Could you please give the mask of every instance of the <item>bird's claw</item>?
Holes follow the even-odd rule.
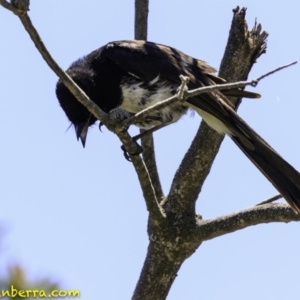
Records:
[[[99,125],[99,129],[101,133],[102,131],[102,129],[101,129],[104,124],[100,121]]]
[[[139,145],[136,142],[136,151],[134,153],[130,153],[129,155],[128,151],[125,148],[123,144],[121,147],[121,148],[123,152],[124,156],[127,161],[132,162],[131,157],[130,159],[130,155],[132,156],[141,154],[143,152],[143,148]]]

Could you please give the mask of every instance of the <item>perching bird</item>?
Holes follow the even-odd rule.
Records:
[[[143,41],[118,41],[109,43],[73,63],[67,71],[70,76],[101,109],[107,113],[116,108],[121,108],[131,113],[136,113],[175,94],[181,83],[180,74],[189,77],[188,89],[192,89],[226,82],[225,80],[215,75],[215,69],[209,66],[206,62],[191,57],[173,48],[159,44]],[[225,95],[254,98],[261,97],[258,94],[235,89],[234,90],[216,91],[203,94],[190,98],[185,102],[178,102],[149,115],[141,122],[135,125],[146,129],[176,121],[190,108],[198,113],[208,125],[221,134],[227,134],[256,166],[269,180],[287,201],[296,213],[300,213],[300,174],[278,154],[244,121],[237,114],[228,103]],[[81,140],[84,146],[89,126],[93,125],[97,120],[71,93],[59,79],[56,89],[56,93],[61,106],[75,128],[77,138]]]

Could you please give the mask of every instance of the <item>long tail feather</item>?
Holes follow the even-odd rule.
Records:
[[[204,94],[197,97],[188,99],[189,106],[195,110],[203,119],[207,124],[221,134],[227,133],[231,138],[244,153],[269,180],[290,205],[296,213],[300,214],[300,173],[287,162],[269,145],[242,119],[236,113],[224,100],[224,95],[220,94]]]
[[[253,131],[252,133],[251,142],[254,146],[251,150],[248,144],[245,144],[244,139],[241,139],[237,136],[231,136],[231,138],[236,144],[244,153],[256,166],[269,180],[285,199],[290,205],[296,213],[300,214],[300,176],[299,172],[295,169],[270,147],[265,141],[261,139],[258,135],[253,138]]]

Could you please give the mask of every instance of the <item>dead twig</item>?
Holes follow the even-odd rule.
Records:
[[[132,117],[123,121],[122,124],[125,127],[127,127],[134,123],[142,121],[145,117],[154,111],[158,111],[179,101],[185,101],[190,98],[204,93],[212,92],[218,90],[227,90],[241,88],[247,86],[251,86],[256,87],[257,85],[262,79],[283,69],[291,66],[297,63],[297,61],[279,67],[255,79],[247,81],[241,81],[232,83],[220,84],[209,86],[199,88],[188,91],[185,90],[186,84],[187,83],[186,79],[187,77],[181,75],[180,78],[182,82],[178,89],[179,91],[177,94],[167,99],[157,103],[156,104],[145,109],[137,113]]]

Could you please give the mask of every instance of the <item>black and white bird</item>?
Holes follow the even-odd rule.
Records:
[[[224,83],[225,80],[215,75],[216,70],[203,61],[193,58],[174,48],[155,43],[135,40],[137,41],[121,41],[111,42],[73,63],[67,71],[70,76],[101,109],[107,113],[116,108],[121,108],[130,113],[136,113],[174,95],[181,83],[180,74],[189,77],[188,89],[192,89],[200,87]],[[221,134],[227,134],[245,154],[269,180],[288,202],[295,212],[300,213],[300,174],[260,137],[246,122],[242,120],[228,103],[226,96],[233,96],[253,98],[259,98],[258,94],[237,89],[206,93],[190,98],[184,103],[178,102],[147,116],[142,122],[135,124],[141,128],[147,129],[176,121],[190,109],[196,111],[209,126]],[[56,88],[56,94],[61,106],[74,127],[78,138],[84,145],[89,126],[93,125],[97,120],[71,93],[59,79]]]

